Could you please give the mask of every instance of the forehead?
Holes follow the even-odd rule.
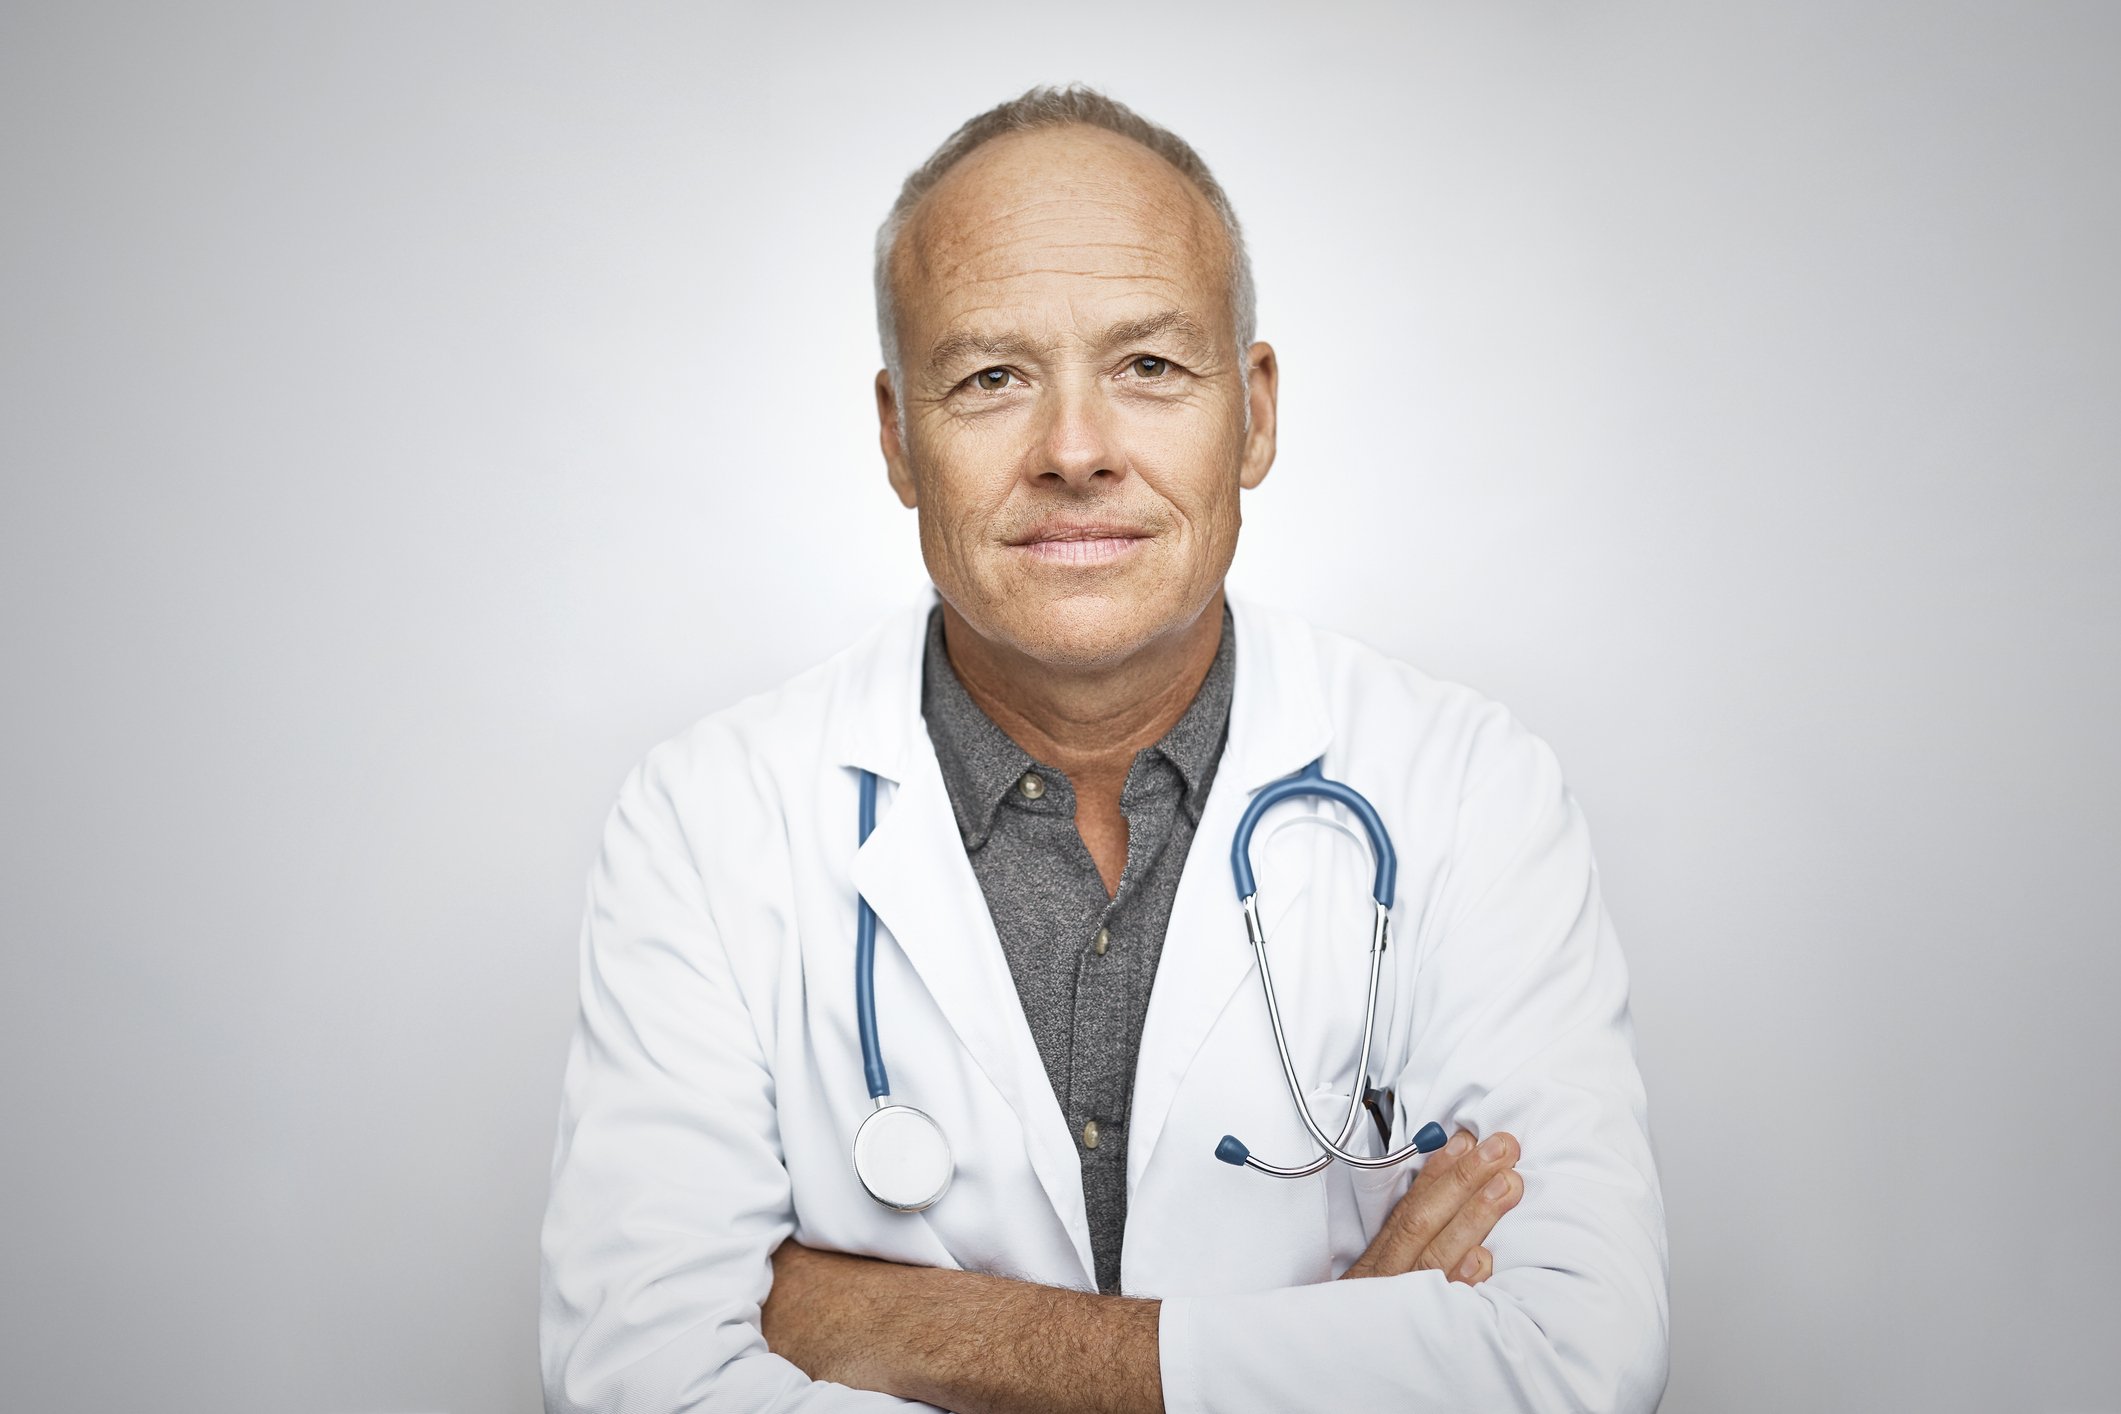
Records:
[[[945,175],[919,204],[894,254],[893,277],[904,335],[924,339],[973,325],[1101,321],[1160,307],[1183,310],[1211,329],[1228,320],[1227,240],[1213,208],[1185,176],[1151,151],[1128,139],[1096,128],[1066,127],[1006,135],[984,144]]]

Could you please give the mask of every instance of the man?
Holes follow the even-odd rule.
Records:
[[[711,716],[650,754],[623,787],[590,888],[578,1033],[570,1056],[544,1243],[543,1364],[550,1410],[863,1409],[911,1400],[950,1410],[1650,1410],[1666,1379],[1666,1250],[1620,960],[1583,828],[1548,750],[1496,705],[1293,620],[1223,597],[1246,491],[1274,460],[1278,364],[1252,333],[1252,285],[1238,225],[1220,188],[1185,143],[1094,92],[1038,90],[971,121],[910,178],[878,241],[880,439],[892,486],[917,519],[937,599],[779,691]],[[1232,1128],[1270,1162],[1302,1164],[1318,1151],[1294,1110],[1225,862],[1239,815],[1260,789],[1315,762],[1370,798],[1399,852],[1375,1054],[1357,1075],[1372,870],[1343,806],[1313,801],[1255,848],[1296,1084],[1327,1131],[1377,1100],[1342,1142],[1379,1155],[1431,1114],[1452,1119],[1452,1143],[1416,1162],[1282,1179],[1216,1161],[1217,1135]],[[867,1113],[854,983],[858,894],[875,911],[875,1011],[892,1089],[942,1124],[955,1176],[939,1202],[911,1213],[872,1202],[848,1157]],[[863,773],[876,779],[876,833],[856,843]]]

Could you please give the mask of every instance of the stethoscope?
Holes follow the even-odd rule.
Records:
[[[1214,1149],[1215,1158],[1277,1177],[1302,1178],[1319,1172],[1337,1160],[1365,1169],[1382,1169],[1443,1146],[1448,1136],[1437,1122],[1426,1123],[1402,1148],[1373,1159],[1347,1150],[1366,1104],[1377,1111],[1379,1131],[1389,1138],[1389,1118],[1374,1109],[1380,1093],[1370,1087],[1368,1074],[1382,966],[1395,887],[1396,853],[1375,807],[1349,785],[1324,778],[1320,760],[1258,792],[1242,816],[1232,843],[1231,862],[1247,934],[1255,955],[1276,1048],[1292,1102],[1312,1139],[1324,1152],[1303,1166],[1275,1166],[1253,1155],[1237,1137],[1226,1134]],[[1312,1115],[1290,1053],[1269,963],[1250,855],[1252,836],[1261,817],[1275,805],[1306,795],[1335,801],[1347,807],[1363,825],[1377,861],[1364,1030],[1355,1072],[1359,1080],[1337,1138],[1330,1138]],[[901,1212],[920,1212],[935,1204],[947,1191],[954,1173],[954,1159],[941,1125],[924,1111],[893,1101],[877,1035],[874,989],[875,915],[857,890],[855,981],[857,1022],[868,1092],[875,1106],[856,1131],[852,1161],[858,1181],[876,1202]],[[859,842],[865,844],[874,827],[877,777],[863,770],[859,790]]]

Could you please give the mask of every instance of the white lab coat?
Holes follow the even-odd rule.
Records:
[[[1124,1288],[1159,1298],[1163,1396],[1173,1411],[1652,1410],[1667,1378],[1667,1251],[1620,949],[1604,908],[1584,821],[1547,746],[1497,704],[1283,614],[1235,601],[1236,674],[1227,745],[1178,889],[1141,1037],[1129,1138]],[[542,1248],[541,1357],[549,1410],[878,1410],[907,1402],[809,1380],[762,1344],[757,1319],[781,1240],[917,1264],[975,1269],[1081,1289],[1095,1286],[1075,1136],[1056,1102],[959,835],[919,708],[925,600],[816,670],[705,719],[651,751],[623,784],[589,883],[581,960],[581,1012],[568,1061]],[[1394,837],[1400,866],[1372,1073],[1401,1097],[1395,1144],[1427,1120],[1520,1138],[1525,1196],[1491,1234],[1495,1275],[1472,1287],[1431,1272],[1335,1283],[1408,1183],[1414,1166],[1280,1180],[1218,1162],[1212,1150],[1227,1131],[1271,1162],[1312,1156],[1279,1070],[1228,864],[1234,825],[1254,790],[1323,756],[1326,773],[1368,795]],[[1337,1125],[1354,1077],[1369,938],[1371,863],[1338,806],[1294,801],[1270,816],[1255,844],[1261,901],[1293,1049],[1323,1125]],[[893,1095],[936,1116],[956,1150],[954,1187],[918,1216],[881,1210],[855,1182],[849,1145],[868,1109],[852,1001],[857,888],[879,915],[874,989]],[[857,767],[881,777],[875,834],[856,851]]]

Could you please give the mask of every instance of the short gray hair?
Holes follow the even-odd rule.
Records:
[[[1256,293],[1249,259],[1239,222],[1229,198],[1198,154],[1180,137],[1094,89],[1072,83],[1064,87],[1038,86],[967,121],[906,179],[876,238],[874,275],[878,328],[883,356],[896,386],[902,372],[890,267],[897,241],[914,208],[945,174],[983,144],[1004,134],[1075,125],[1099,128],[1133,140],[1163,158],[1189,180],[1207,200],[1222,224],[1231,251],[1230,298],[1239,369],[1248,369],[1245,352],[1253,341],[1256,323]]]

